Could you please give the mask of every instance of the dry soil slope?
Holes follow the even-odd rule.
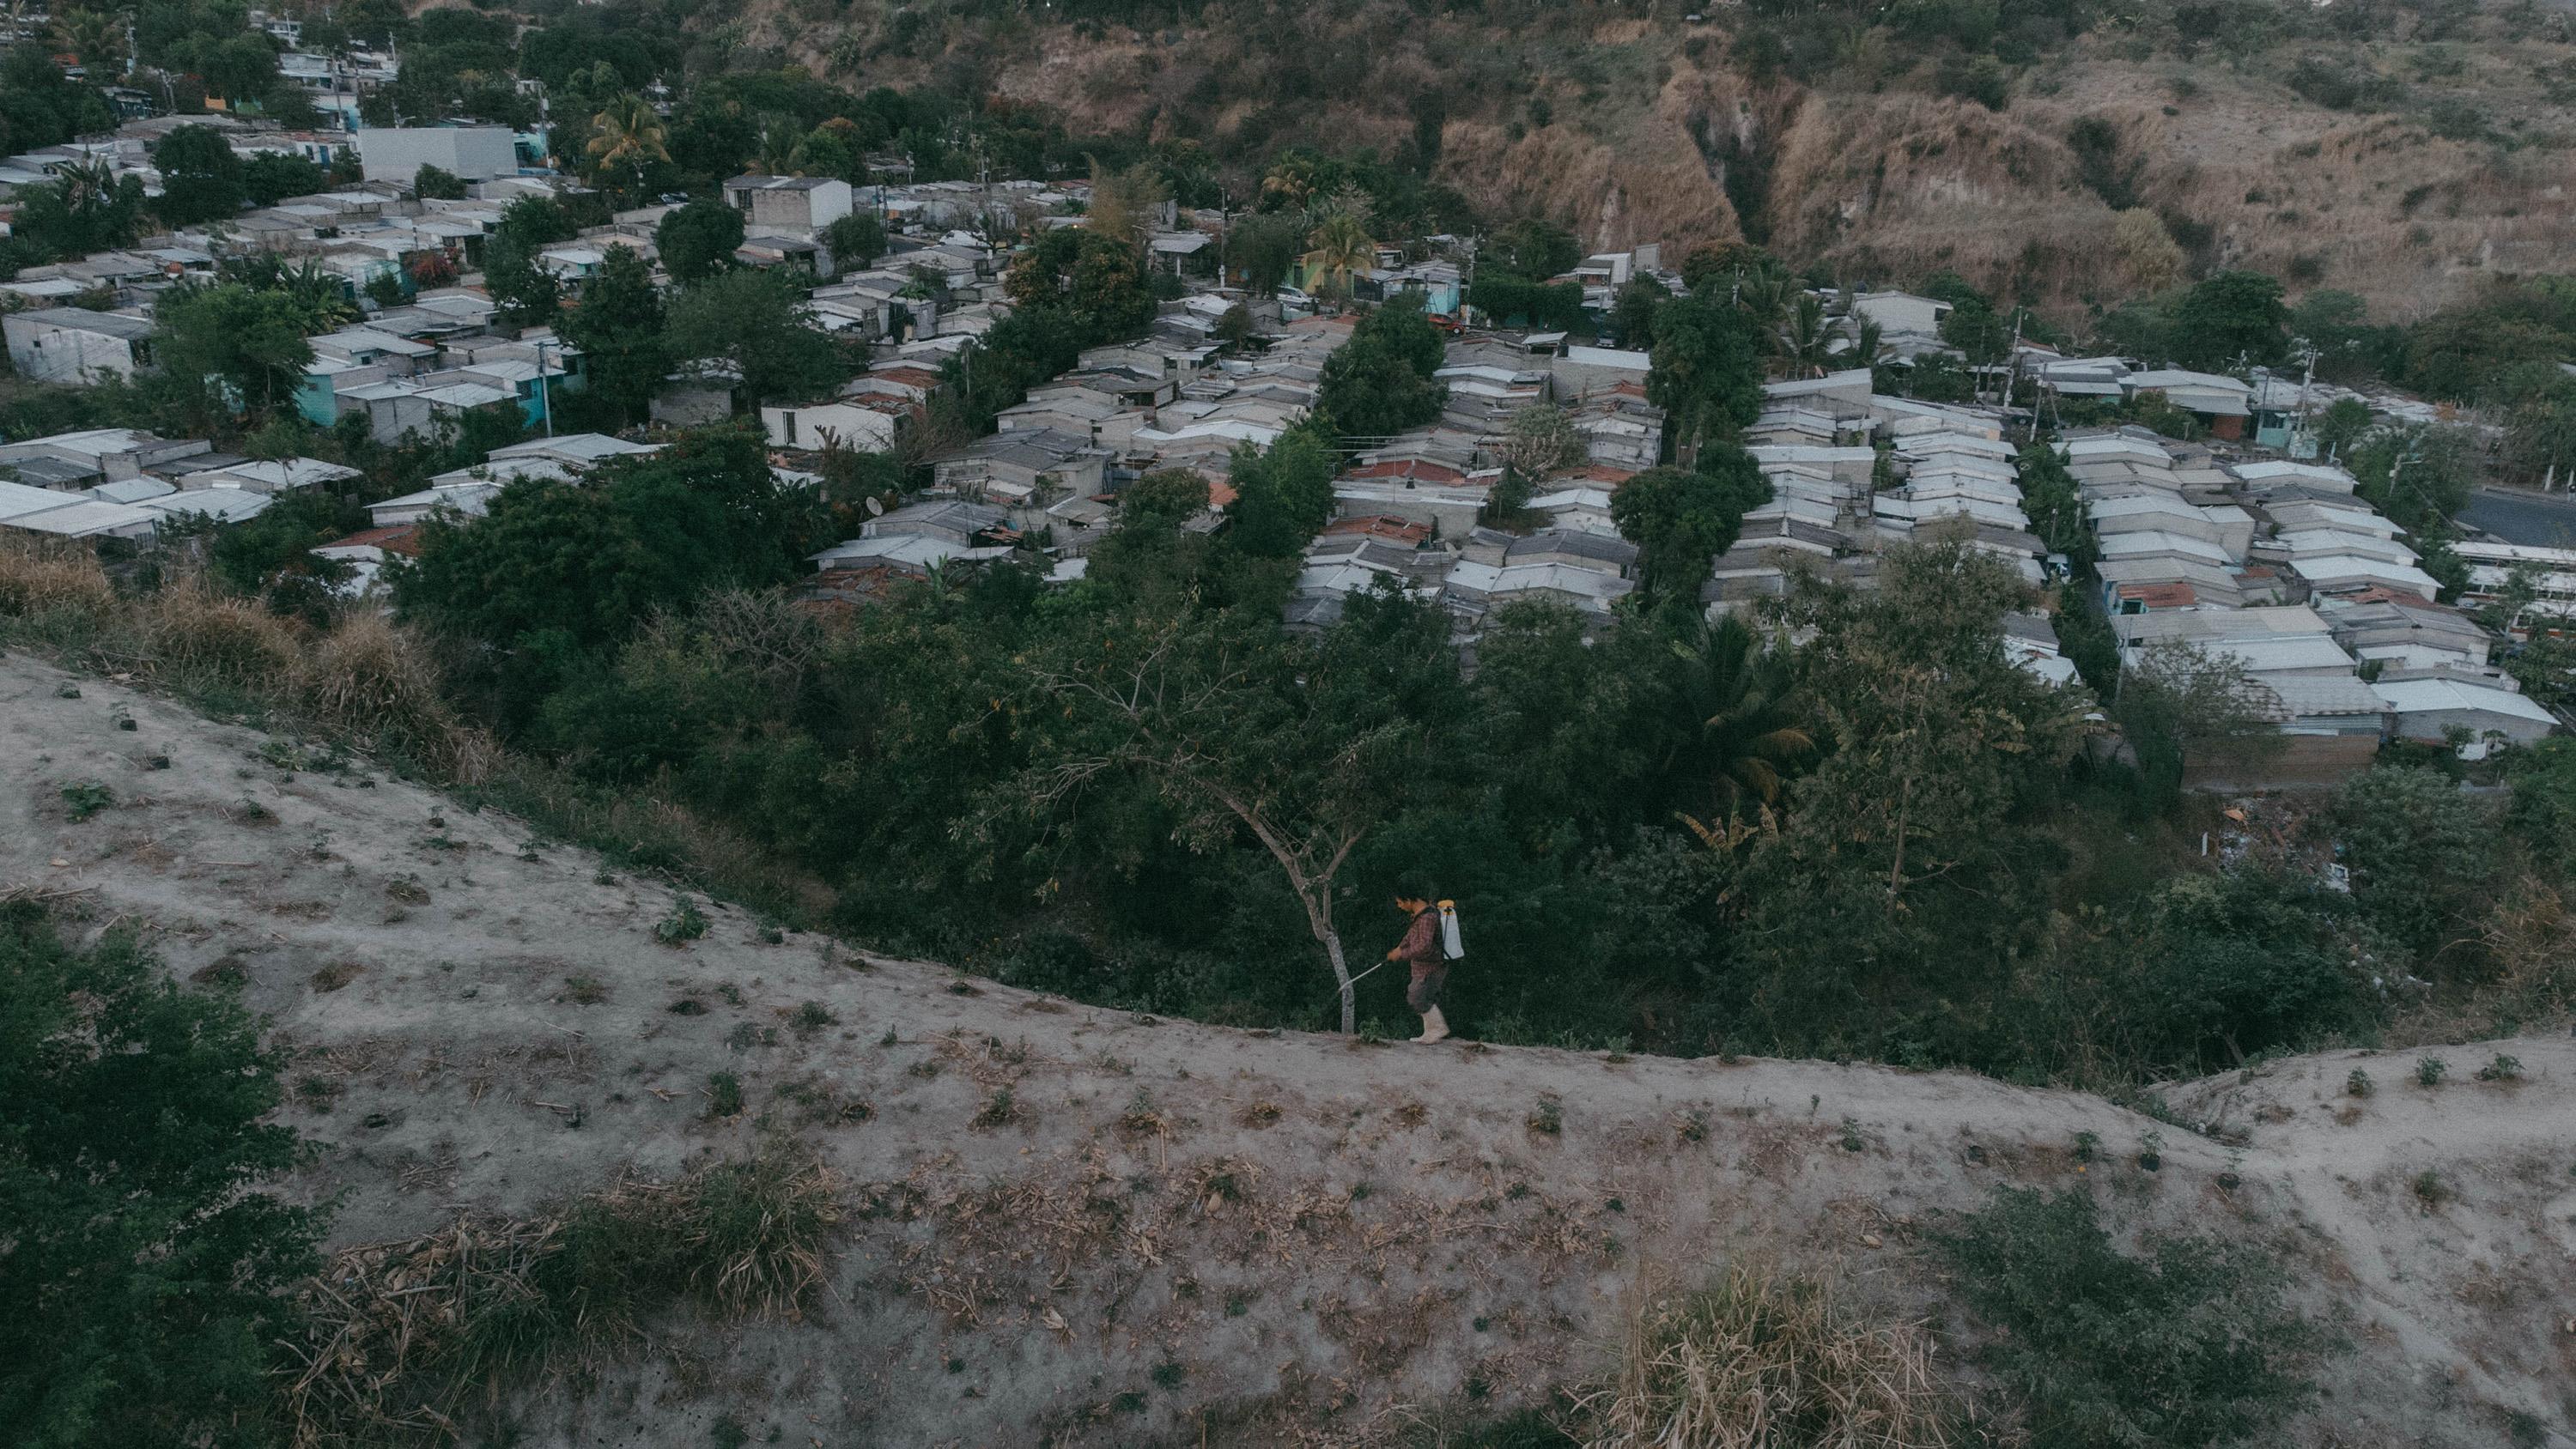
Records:
[[[1471,1374],[1512,1403],[1585,1369],[1642,1275],[1689,1274],[1742,1249],[1837,1269],[1861,1293],[1899,1311],[1947,1313],[1910,1238],[1932,1212],[1975,1205],[1995,1183],[2085,1183],[2128,1229],[2210,1228],[2272,1240],[2304,1266],[2309,1297],[2348,1318],[2357,1351],[2330,1369],[2330,1397],[2303,1440],[2344,1445],[2499,1443],[2498,1405],[2565,1427],[2576,1151],[2568,1042],[2515,1041],[2527,1079],[2507,1088],[2460,1079],[2430,1094],[2399,1083],[2407,1062],[2373,1060],[2383,1091],[2359,1105],[2339,1096],[2352,1054],[2298,1060],[2179,1095],[2252,1137],[2240,1150],[2168,1128],[2160,1173],[2118,1159],[2078,1174],[2070,1148],[2087,1131],[2122,1160],[2154,1123],[2095,1099],[1960,1076],[1798,1062],[1688,1062],[1515,1049],[1375,1047],[1153,1020],[1065,1004],[799,935],[765,945],[756,921],[717,907],[707,937],[677,950],[652,939],[674,893],[572,849],[529,845],[528,829],[368,770],[284,772],[261,753],[269,738],[93,678],[64,700],[66,675],[18,655],[0,662],[0,884],[57,893],[93,923],[144,921],[175,973],[229,965],[310,1074],[345,1089],[329,1112],[296,1109],[297,1125],[327,1146],[302,1190],[341,1197],[338,1242],[408,1236],[474,1210],[518,1214],[626,1171],[659,1176],[793,1134],[848,1180],[854,1208],[828,1296],[802,1321],[715,1332],[673,1323],[630,1370],[585,1394],[527,1403],[524,1445],[697,1444],[719,1411],[822,1445],[1365,1441],[1457,1400]],[[59,787],[94,776],[120,803],[85,823],[67,822]],[[753,1110],[710,1121],[704,1087],[714,1071],[739,1073]],[[2409,1187],[2429,1167],[2460,1195],[2428,1214]],[[998,1127],[974,1120],[1003,1087],[1017,1110]],[[811,1000],[838,1021],[801,1031],[790,1014]],[[1532,1130],[1543,1098],[1559,1103],[1560,1132]],[[600,982],[606,999],[580,1005],[572,977]]]

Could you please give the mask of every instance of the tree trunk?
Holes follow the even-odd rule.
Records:
[[[1338,985],[1341,1009],[1341,1032],[1346,1036],[1355,1033],[1355,990],[1353,980],[1349,973],[1338,934],[1331,926],[1324,926],[1320,934]]]

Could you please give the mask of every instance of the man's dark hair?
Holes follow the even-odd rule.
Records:
[[[1429,902],[1435,899],[1432,888],[1427,879],[1417,875],[1404,877],[1398,882],[1396,896],[1401,899]]]

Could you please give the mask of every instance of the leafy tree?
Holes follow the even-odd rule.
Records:
[[[1737,888],[1745,900],[1743,975],[1729,983],[1739,1031],[1755,1027],[1802,1052],[1845,1050],[1865,1041],[1885,1050],[1981,1052],[1994,1028],[1979,1018],[2011,993],[2015,958],[2034,948],[2029,923],[2047,908],[2028,894],[2045,872],[2014,823],[2019,813],[2053,798],[2082,729],[2082,708],[2012,662],[2001,647],[2001,614],[2030,606],[2029,589],[2004,564],[1957,541],[1908,545],[1882,553],[1876,589],[1864,592],[1803,577],[1779,611],[1780,622],[1812,639],[1793,656],[1824,752],[1793,788],[1785,821],[1749,842]]]
[[[1225,263],[1238,274],[1246,290],[1257,296],[1267,296],[1283,284],[1291,268],[1304,249],[1307,230],[1295,217],[1278,213],[1252,215],[1230,223],[1225,243]]]
[[[1065,311],[1075,318],[1081,331],[1100,342],[1133,336],[1150,325],[1156,303],[1145,285],[1137,248],[1087,228],[1064,227],[1048,231],[1016,258],[1004,279],[1005,294],[1019,308]]]
[[[1994,366],[2006,360],[2012,337],[2010,325],[1982,302],[1957,304],[1942,320],[1939,328],[1942,339],[1962,352],[1970,366]]]
[[[244,167],[222,134],[209,125],[183,125],[172,130],[153,150],[154,166],[162,173],[164,193],[155,210],[165,224],[178,228],[237,216],[246,197]]]
[[[486,244],[483,271],[485,289],[499,306],[501,323],[514,329],[550,324],[555,320],[562,301],[562,286],[554,272],[538,264],[534,251],[506,235],[497,234]]]
[[[1060,819],[1085,797],[1114,782],[1149,790],[1168,812],[1172,838],[1195,853],[1214,855],[1248,832],[1284,878],[1339,989],[1341,1030],[1356,1030],[1356,998],[1336,916],[1342,872],[1358,847],[1397,812],[1410,787],[1432,768],[1425,714],[1455,708],[1460,692],[1444,611],[1391,594],[1355,596],[1342,622],[1313,644],[1283,636],[1271,620],[1247,610],[1117,615],[1053,636],[1027,666],[1027,684],[1014,706],[1028,741],[1028,763],[989,794],[977,821],[980,839],[994,840],[1005,821],[1026,815]]]
[[[1501,272],[1532,281],[1546,280],[1570,271],[1582,261],[1581,245],[1563,228],[1540,218],[1518,220],[1501,229],[1479,251],[1477,259],[1479,271],[1489,266]]]
[[[2035,443],[2024,446],[2014,462],[2023,493],[2023,506],[2032,528],[2049,552],[2064,554],[2075,564],[2089,568],[2096,556],[2096,541],[2089,523],[2089,510],[2070,471],[2051,444]]]
[[[1582,466],[1589,459],[1585,441],[1564,410],[1549,404],[1535,404],[1516,411],[1507,423],[1497,452],[1503,465],[1525,479],[1544,480],[1566,470]]]
[[[1168,468],[1145,474],[1118,493],[1120,527],[1171,528],[1207,510],[1211,494],[1207,479],[1192,468]]]
[[[2361,1006],[2359,984],[2340,959],[2326,928],[2329,907],[2313,885],[2296,886],[2259,875],[2181,875],[2157,886],[2146,906],[2134,953],[2141,966],[2134,1029],[2158,1035],[2145,1048],[2154,1060],[2188,1072],[2242,1065],[2250,1054],[2301,1046],[2320,1033],[2350,1024]]]
[[[44,260],[83,256],[96,251],[131,245],[135,241],[145,200],[140,179],[130,174],[119,178],[106,162],[64,164],[53,183],[26,189],[13,228],[14,237]]]
[[[1616,336],[1621,347],[1637,351],[1650,351],[1655,344],[1655,319],[1671,299],[1671,291],[1652,276],[1639,276],[1624,285],[1615,298],[1608,320],[1610,329]]]
[[[886,240],[882,224],[872,212],[855,211],[848,215],[837,219],[822,230],[818,238],[830,253],[836,270],[844,273],[861,270],[871,265],[885,252]]]
[[[112,130],[116,122],[96,86],[73,81],[54,61],[44,45],[22,44],[9,46],[0,56],[0,144],[12,151],[66,143],[81,134]]]
[[[164,293],[155,310],[162,374],[177,392],[192,419],[205,426],[233,416],[244,408],[269,409],[292,397],[314,355],[302,329],[307,314],[290,294],[224,283],[182,285]]]
[[[575,240],[579,234],[579,225],[563,205],[552,198],[529,196],[512,201],[502,212],[493,234],[532,254],[545,246]]]
[[[1433,378],[1446,353],[1438,330],[1422,312],[1419,294],[1407,293],[1368,311],[1353,330],[1352,337],[1327,358],[1319,383],[1317,409],[1344,437],[1383,438],[1427,423],[1438,417],[1448,390]]]
[[[463,178],[438,166],[425,164],[415,174],[412,190],[415,197],[421,200],[461,200],[467,196],[467,184]]]
[[[2506,819],[2525,844],[2535,862],[2554,866],[2561,878],[2576,877],[2576,738],[2557,736],[2508,754],[2506,778],[2511,793]],[[2576,665],[2576,651],[2561,651],[2564,663]]]
[[[2543,387],[2530,392],[2516,402],[2506,420],[2507,453],[2512,465],[2522,474],[2552,484],[2576,467],[2576,381],[2559,374]]]
[[[2223,271],[2194,286],[2173,308],[2173,331],[2176,356],[2185,366],[2219,370],[2236,365],[2240,356],[2253,364],[2278,364],[2287,353],[2288,319],[2281,282],[2265,274],[2247,270]]]
[[[1988,1354],[1994,1367],[2026,1402],[2033,1449],[2105,1449],[2128,1445],[2232,1446],[2276,1441],[2279,1427],[2315,1395],[2302,1366],[2326,1341],[2289,1303],[2289,1275],[2264,1247],[2211,1236],[2149,1237],[2138,1257],[2120,1253],[2100,1223],[2092,1196],[2079,1189],[2046,1196],[2034,1189],[2002,1188],[1985,1210],[1968,1216],[1935,1240],[1968,1307],[2004,1335]]]
[[[241,183],[244,194],[253,204],[264,207],[274,206],[289,198],[318,194],[330,184],[329,174],[325,168],[300,156],[262,151],[242,165]]]
[[[2493,812],[2486,802],[2463,793],[2452,779],[2436,770],[2382,766],[2352,778],[2338,789],[2324,821],[2352,871],[2353,899],[2365,918],[2428,959],[2470,932],[2486,898],[2485,883],[2497,847]]]
[[[585,357],[592,391],[617,407],[628,421],[642,420],[671,365],[664,339],[665,309],[648,265],[632,247],[610,246],[597,272],[583,286],[578,304],[565,314],[558,327],[566,342]]]
[[[1231,352],[1242,352],[1254,336],[1254,323],[1246,305],[1238,302],[1228,307],[1220,316],[1212,335]]]
[[[406,617],[491,649],[544,657],[550,649],[593,648],[618,641],[655,610],[680,605],[713,587],[768,587],[796,577],[822,526],[821,503],[805,490],[780,483],[770,471],[760,437],[745,429],[714,429],[691,433],[659,454],[605,464],[579,487],[538,480],[514,481],[497,496],[485,518],[460,522],[434,517],[423,525],[421,558],[393,575],[396,605]]]
[[[744,229],[741,213],[715,199],[694,200],[664,215],[656,227],[655,240],[662,262],[674,280],[684,284],[698,282],[729,266],[735,250],[742,244]]]
[[[1327,437],[1310,424],[1289,430],[1265,451],[1248,443],[1238,445],[1233,454],[1229,481],[1238,496],[1226,507],[1229,538],[1238,550],[1258,557],[1285,558],[1297,556],[1331,517],[1336,461]]]
[[[213,574],[229,591],[242,596],[260,596],[282,574],[336,578],[344,567],[313,557],[309,550],[364,527],[367,515],[351,501],[317,489],[305,489],[276,498],[254,518],[215,531],[208,546],[208,563]]]
[[[813,326],[805,289],[796,276],[783,272],[742,269],[711,276],[682,291],[667,308],[666,344],[673,362],[724,361],[737,370],[746,393],[760,402],[793,401],[825,394],[850,375],[836,344]]]
[[[1715,557],[1734,544],[1745,513],[1768,500],[1771,491],[1751,456],[1733,445],[1721,444],[1701,452],[1702,469],[1694,472],[1663,466],[1637,474],[1612,493],[1612,516],[1622,536],[1639,546],[1646,591],[1667,603],[1696,609],[1700,585],[1706,582]]]
[[[2356,397],[2338,398],[2319,415],[2316,425],[2317,439],[2337,457],[2347,453],[2371,428],[2373,420],[2369,406]]]
[[[1691,467],[1704,439],[1728,440],[1760,413],[1764,377],[1758,331],[1743,313],[1696,291],[1691,297],[1676,300],[1658,314],[1647,385],[1649,400],[1667,411],[1667,435],[1683,468]]]
[[[2159,640],[2131,662],[2119,684],[2114,712],[2155,801],[2164,806],[2178,797],[2187,771],[2195,763],[2218,761],[2222,767],[2256,768],[2287,745],[2275,726],[2279,702],[2237,655],[2213,654],[2189,644]]]
[[[1583,314],[1583,289],[1578,283],[1536,283],[1509,274],[1480,268],[1467,290],[1467,303],[1497,323],[1568,330],[1580,324]]]
[[[266,1423],[272,1343],[292,1331],[292,1287],[316,1267],[322,1214],[286,1203],[273,1189],[303,1155],[293,1130],[261,1121],[280,1105],[279,1056],[260,1047],[258,1022],[234,999],[179,991],[125,929],[87,950],[71,950],[33,903],[0,904],[0,1219],[10,1224],[0,1270],[0,1414],[15,1442],[75,1449],[154,1443],[250,1446],[276,1442],[277,1427]]]

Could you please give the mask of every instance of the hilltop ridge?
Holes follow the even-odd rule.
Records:
[[[838,1181],[844,1230],[811,1313],[727,1330],[665,1322],[594,1384],[520,1394],[508,1413],[528,1445],[690,1442],[724,1414],[816,1443],[1384,1442],[1462,1404],[1526,1405],[1591,1372],[1642,1282],[1687,1281],[1742,1253],[1830,1272],[1877,1304],[1966,1330],[1912,1242],[1923,1227],[2002,1184],[2088,1184],[2122,1231],[2218,1230],[2291,1256],[2309,1307],[2338,1317],[2354,1348],[2325,1365],[2325,1396],[2297,1443],[2491,1445],[2508,1417],[2568,1444],[2564,1378],[2576,1345],[2559,1311],[2576,1280],[2576,1166],[2565,1137],[2576,1042],[2501,1042],[2525,1067],[2518,1081],[2401,1085],[2413,1059],[2326,1052],[2173,1089],[2164,1100],[2208,1137],[2084,1096],[1952,1074],[1797,1061],[1663,1059],[1457,1043],[1437,1050],[1202,1026],[1080,1006],[790,932],[707,902],[701,938],[658,944],[684,897],[372,768],[106,683],[12,655],[0,663],[0,884],[49,898],[93,929],[135,922],[177,975],[236,982],[293,1054],[294,1124],[325,1147],[297,1190],[339,1202],[334,1247],[408,1239],[470,1216],[526,1216],[572,1194],[782,1147],[810,1154]],[[69,822],[57,791],[79,778],[107,784],[115,804]],[[2342,1095],[2347,1072],[2365,1062],[2387,1085],[2368,1101]],[[740,1088],[731,1116],[710,1096],[720,1072]],[[2411,1187],[2428,1172],[2450,1187],[2445,1201]],[[2134,1158],[2160,1136],[2158,1171]]]

